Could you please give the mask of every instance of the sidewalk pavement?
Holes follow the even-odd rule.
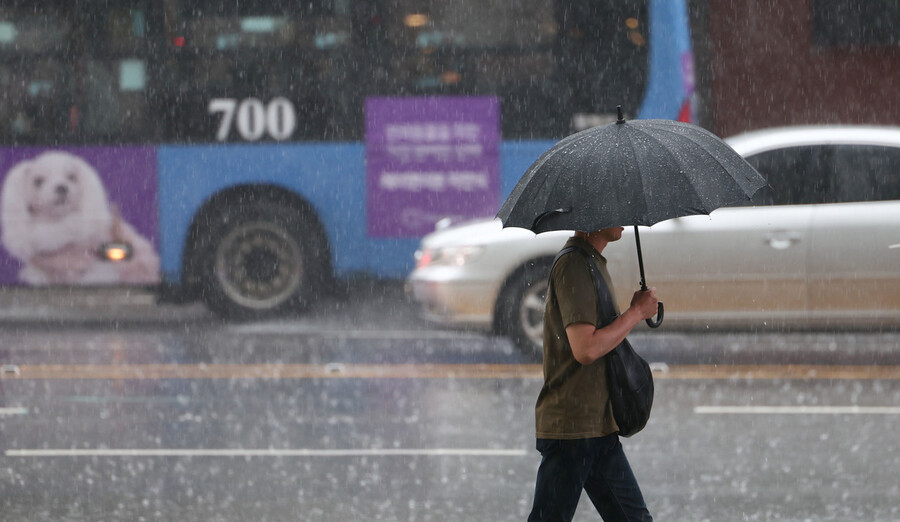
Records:
[[[215,317],[201,304],[158,304],[155,292],[151,290],[128,288],[45,288],[1,287],[0,292],[0,327],[4,323],[57,323],[141,322],[187,321]]]
[[[77,288],[37,288],[8,286],[0,288],[0,325],[15,323],[51,324],[104,323],[136,323],[216,321],[222,320],[200,301],[181,304],[160,301],[154,289],[111,287]],[[389,280],[358,279],[345,282],[329,294],[321,296],[304,311],[261,321],[285,321],[308,320],[340,323],[350,321],[358,325],[363,322],[374,328],[390,328],[395,322],[407,323],[417,319],[417,309],[404,293],[402,280]]]

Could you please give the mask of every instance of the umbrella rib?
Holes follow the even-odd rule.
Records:
[[[641,162],[639,156],[635,150],[635,144],[632,135],[628,134],[627,137],[629,141],[630,149],[633,153],[638,175],[637,177],[640,188],[639,192],[644,198],[645,205],[644,206],[644,215],[642,221],[645,219],[651,221],[649,218],[649,205],[645,204],[647,203],[646,196],[643,169],[641,167]],[[632,225],[642,225],[645,223],[632,223]],[[653,224],[649,223],[648,226]]]
[[[555,205],[551,205],[550,199],[553,194],[552,188],[564,171],[554,168],[552,176],[545,176],[535,184],[528,183],[518,198],[522,199],[526,196],[537,199],[543,194],[543,200],[540,205],[545,211],[551,211],[556,210]],[[589,141],[594,137],[589,131],[593,129],[588,129],[565,138],[559,142],[552,148],[544,153],[538,160],[529,170],[536,173],[561,152],[566,152],[568,147],[583,141]],[[550,186],[550,191],[544,188]]]
[[[713,160],[717,164],[717,169],[720,173],[724,172],[729,178],[734,180],[746,195],[746,190],[743,190],[743,186],[735,177],[730,175],[728,170],[716,156],[701,142],[694,138],[703,134],[694,134],[675,132],[679,124],[671,120],[660,120],[671,124],[671,129],[661,129],[660,132],[665,132],[671,135],[675,135],[688,141],[698,148],[702,153]],[[702,128],[697,129],[708,134],[708,139],[712,141],[724,143],[720,138]],[[755,188],[747,198],[749,200],[755,192],[766,185],[760,185]],[[740,198],[727,203],[723,206],[740,201]],[[692,171],[685,170],[686,174]],[[733,153],[739,157],[736,152]],[[708,203],[704,202],[705,206]]]
[[[589,140],[592,136],[587,132],[593,129],[590,129],[571,135],[561,140],[543,154],[529,169],[535,172],[539,171],[541,167],[561,152],[565,151],[569,144],[581,140]]]
[[[727,172],[714,155],[705,147],[687,135],[666,129],[663,129],[658,132],[665,132],[685,139],[694,145],[700,152],[714,161],[717,166],[717,170],[721,172]],[[689,176],[693,169],[684,168],[685,166],[678,156],[664,146],[660,146],[667,156],[673,159],[679,170]],[[691,191],[696,198],[703,206],[703,210],[707,214],[716,208],[708,208],[712,202],[708,201],[699,193],[695,184],[691,183],[689,186]],[[662,140],[657,136],[640,129],[635,129],[647,138],[652,140],[658,144],[662,145]]]

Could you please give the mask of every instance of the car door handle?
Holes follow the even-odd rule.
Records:
[[[776,250],[784,250],[789,248],[795,244],[800,242],[800,237],[798,233],[782,232],[778,232],[769,234],[765,237],[767,245]]]

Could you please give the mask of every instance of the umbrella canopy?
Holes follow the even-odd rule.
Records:
[[[620,114],[619,120],[615,123],[586,130],[565,138],[547,151],[529,167],[497,214],[504,226],[525,228],[537,233],[555,230],[577,230],[589,232],[617,226],[640,225],[649,226],[666,219],[697,214],[707,214],[719,207],[749,200],[758,189],[767,185],[765,179],[729,146],[713,134],[697,126],[670,120],[644,120],[624,121]]]
[[[505,227],[525,228],[537,233],[555,230],[595,231],[618,226],[634,226],[642,289],[647,290],[637,225],[650,226],[665,219],[698,214],[708,214],[717,208],[748,200],[768,182],[726,143],[713,134],[697,126],[670,120],[638,120],[626,122],[619,106],[617,122],[583,131],[562,140],[547,151],[529,167],[497,214]],[[657,321],[647,321],[652,328],[662,323],[663,307],[659,302]]]

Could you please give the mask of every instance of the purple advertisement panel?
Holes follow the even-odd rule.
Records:
[[[155,149],[147,147],[76,147],[54,148],[22,147],[18,148],[0,148],[0,264],[0,284],[49,285],[134,285],[157,284],[161,278],[157,242],[157,166]],[[104,260],[98,253],[111,243],[126,245],[129,255],[121,261]]]
[[[500,140],[499,99],[492,97],[406,97],[402,98],[368,98],[366,104],[367,223],[369,236],[374,237],[419,237],[433,230],[436,222],[447,216],[456,219],[490,216],[496,213],[499,199],[499,148]]]

